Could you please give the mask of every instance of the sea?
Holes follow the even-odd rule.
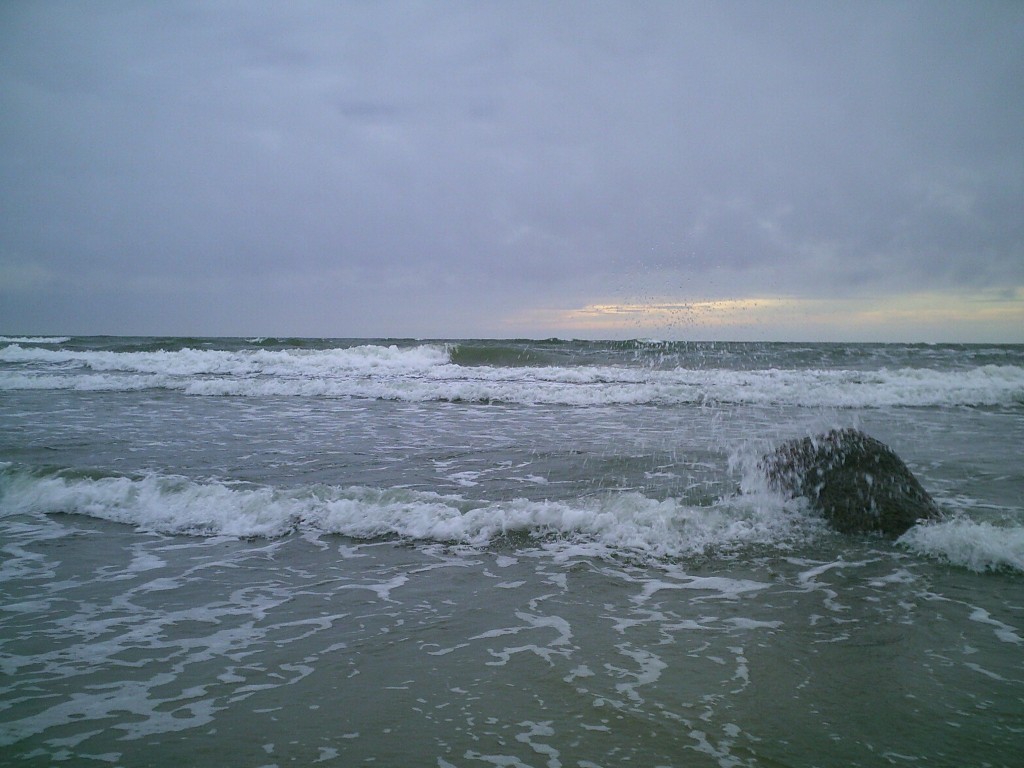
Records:
[[[54,337],[0,335],[0,766],[399,766],[461,767],[1020,766],[1024,764],[1024,346],[541,340]],[[766,488],[757,460],[782,441],[849,425],[893,447],[943,509],[944,519],[919,524],[897,539],[834,533],[802,499],[787,499]]]

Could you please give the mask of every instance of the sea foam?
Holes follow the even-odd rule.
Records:
[[[64,336],[54,337],[28,337],[24,336],[18,337],[0,336],[0,343],[33,344],[61,344],[70,341],[71,337]]]
[[[441,344],[424,344],[408,347],[373,345],[317,350],[195,350],[131,352],[56,350],[10,344],[0,350],[0,390],[62,389],[92,391],[133,391],[143,389],[167,389],[197,396],[305,396],[413,401],[501,402],[518,404],[589,405],[721,403],[837,408],[968,406],[1016,406],[1024,403],[1024,366],[987,365],[967,370],[905,368],[868,371],[841,369],[803,369],[655,368],[623,365],[467,366],[452,363],[453,347]]]
[[[445,542],[480,547],[502,541],[526,542],[563,552],[653,558],[683,557],[715,551],[722,553],[752,546],[789,547],[815,539],[825,531],[824,522],[808,514],[799,502],[785,502],[772,494],[750,493],[724,497],[704,506],[688,505],[677,499],[653,499],[633,491],[570,501],[481,501],[423,491],[320,484],[286,489],[209,481],[199,482],[179,476],[155,474],[95,478],[27,471],[9,464],[0,467],[0,515],[69,513],[85,515],[160,532],[185,535],[277,538],[295,532],[343,535],[362,540],[394,537],[407,540]],[[1009,570],[1024,572],[1024,527],[994,524],[962,517],[914,526],[898,542],[913,552],[976,571]]]
[[[43,475],[10,467],[0,470],[0,515],[76,513],[166,533],[276,538],[296,531],[343,535],[359,539],[393,538],[445,542],[481,547],[496,541],[524,541],[566,551],[661,558],[728,550],[758,545],[789,546],[817,535],[822,529],[821,522],[804,514],[800,506],[769,496],[726,497],[708,506],[691,506],[674,499],[655,500],[634,491],[571,501],[470,501],[459,496],[409,490],[315,485],[289,489],[233,485],[215,481],[197,482],[183,477],[152,474],[135,477],[73,477],[59,472]]]
[[[918,525],[908,530],[898,541],[914,552],[943,560],[978,572],[1003,569],[1024,572],[1024,526],[996,525],[986,521],[977,521],[961,516],[944,521]]]

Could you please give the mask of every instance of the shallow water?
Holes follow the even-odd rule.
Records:
[[[331,341],[72,339],[0,348],[0,712],[0,765],[403,765],[614,766],[1017,765],[1024,740],[1024,481],[1018,457],[1024,435],[1024,349],[745,345],[672,346],[505,342],[459,352],[450,345],[409,342],[354,352]],[[895,447],[951,517],[916,529],[898,541],[833,534],[799,502],[768,494],[751,468],[761,452],[782,439],[852,423]],[[706,397],[673,400],[664,393],[690,370],[703,371]],[[844,407],[816,388],[821,381],[845,381],[862,404]],[[496,382],[516,399],[464,399],[465,392]],[[346,361],[333,367],[287,360],[310,351]],[[624,403],[625,380],[650,399]],[[121,378],[96,381],[97,368],[119,369]],[[194,347],[218,353],[196,368]],[[247,391],[230,397],[201,394],[202,389]],[[453,397],[427,397],[445,380]],[[985,378],[1011,383],[996,393]]]
[[[877,765],[909,758],[923,764],[1014,764],[1022,734],[1020,579],[1014,575],[965,573],[871,542],[832,541],[827,560],[774,552],[734,559],[644,565],[500,542],[486,549],[294,536],[268,541],[155,535],[75,515],[36,521],[8,519],[5,550],[4,675],[12,681],[3,732],[9,757],[41,766],[64,756],[130,765],[313,763],[318,760],[379,764],[676,765]]]

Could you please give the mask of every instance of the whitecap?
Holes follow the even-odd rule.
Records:
[[[16,337],[4,336],[0,336],[0,343],[25,344],[61,344],[70,341],[71,337],[64,336],[54,337],[40,337],[22,336]]]
[[[907,368],[866,371],[838,369],[657,369],[628,365],[510,366],[462,366],[453,363],[450,348],[442,344],[424,344],[408,347],[374,344],[328,349],[253,349],[237,350],[191,349],[126,352],[49,349],[13,344],[0,349],[0,362],[12,366],[0,378],[0,389],[75,389],[113,391],[148,387],[173,389],[197,396],[311,396],[409,401],[505,402],[521,404],[590,405],[715,403],[833,408],[857,408],[959,406],[1017,406],[1024,402],[1024,366],[987,365],[967,370],[940,370]]]
[[[365,540],[386,537],[485,546],[496,539],[523,536],[557,557],[629,555],[647,558],[673,557],[766,544],[784,546],[813,537],[822,529],[819,521],[802,513],[801,508],[771,496],[738,496],[721,499],[709,506],[690,506],[677,499],[656,500],[634,492],[565,501],[530,500],[484,501],[399,488],[387,489],[317,485],[287,489],[197,481],[178,476],[148,474],[137,477],[82,478],[58,473],[42,476],[10,468],[0,473],[2,496],[0,514],[75,513],[133,525],[145,530],[171,533],[275,538],[294,532],[334,533]],[[708,581],[701,588],[720,589],[721,585]]]
[[[985,521],[975,521],[961,515],[948,520],[916,525],[899,538],[900,543],[916,553],[944,560],[977,572],[1005,569],[1024,572],[1024,526],[998,525]]]

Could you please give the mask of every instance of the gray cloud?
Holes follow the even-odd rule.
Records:
[[[496,317],[523,307],[564,307],[659,290],[685,300],[761,294],[819,297],[912,290],[1009,290],[1024,284],[1024,98],[1024,9],[1017,3],[390,3],[100,3],[88,4],[5,4],[0,11],[0,222],[0,327],[15,331],[187,332],[454,335],[501,332]]]

